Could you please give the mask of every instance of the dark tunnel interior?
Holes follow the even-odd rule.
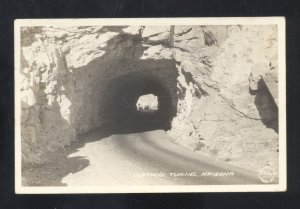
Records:
[[[176,109],[177,103],[172,100],[172,95],[166,86],[157,78],[149,73],[138,72],[134,72],[120,76],[109,81],[104,99],[102,108],[102,112],[106,121],[106,125],[112,129],[114,133],[132,133],[141,132],[159,129],[168,130],[171,128],[171,122],[176,113]],[[158,110],[151,112],[138,111],[136,104],[140,96],[147,94],[152,94],[157,96],[158,104]]]

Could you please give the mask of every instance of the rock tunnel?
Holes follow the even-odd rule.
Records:
[[[143,72],[130,72],[112,79],[108,82],[105,93],[102,100],[102,104],[100,104],[102,119],[106,125],[114,129],[115,132],[136,132],[153,130],[158,129],[169,130],[171,127],[171,122],[176,113],[176,98],[172,97],[172,93],[164,83],[156,76],[151,73]],[[143,112],[138,110],[136,104],[140,96],[151,94],[156,95],[158,102],[158,108],[156,111],[148,112]]]
[[[240,147],[249,146],[245,151],[254,167],[265,161],[265,156],[273,156],[272,159],[277,159],[276,145],[278,140],[278,110],[270,105],[268,92],[259,91],[254,94],[249,93],[248,82],[249,74],[255,63],[266,62],[266,67],[258,68],[260,73],[265,73],[271,70],[277,75],[277,26],[271,26],[213,26],[160,26],[156,25],[143,27],[131,26],[91,26],[59,28],[53,27],[24,27],[21,32],[21,43],[20,84],[22,113],[21,118],[22,158],[25,162],[38,162],[43,158],[43,154],[71,144],[85,134],[96,129],[108,135],[122,133],[136,133],[159,129],[168,130],[168,134],[177,143],[189,149],[200,151],[219,159],[234,159],[240,156]],[[137,104],[141,96],[153,94],[157,100],[157,111],[139,111]],[[266,155],[254,156],[251,149],[259,145],[263,143]],[[253,40],[253,34],[265,34]]]
[[[107,51],[91,61],[84,65],[78,66],[73,66],[72,76],[67,77],[67,84],[65,87],[72,104],[70,114],[74,120],[73,122],[76,134],[81,134],[97,128],[109,127],[114,129],[113,133],[124,132],[131,133],[159,129],[170,130],[172,121],[177,113],[177,106],[178,102],[177,87],[178,70],[175,61],[172,56],[172,52],[169,48],[162,57],[146,57],[151,53],[157,53],[147,51],[148,46],[143,46],[140,39],[137,39],[137,35],[130,36],[122,34],[110,39],[107,43]],[[147,94],[152,94],[157,97],[158,107],[157,111],[149,112],[138,111],[137,102],[140,97]],[[77,60],[81,58],[74,54],[72,54]],[[73,59],[73,57],[67,59]]]

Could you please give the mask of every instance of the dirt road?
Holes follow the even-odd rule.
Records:
[[[220,184],[222,185],[231,184],[257,184],[261,183],[256,173],[228,165],[223,162],[216,161],[212,159],[186,149],[172,142],[164,130],[156,130],[141,133],[123,134],[110,135],[97,141],[98,131],[85,136],[84,140],[91,141],[86,143],[74,152],[66,156],[69,158],[79,158],[89,161],[84,167],[75,172],[68,174],[61,179],[62,183],[69,186],[90,186],[113,185],[198,185]]]

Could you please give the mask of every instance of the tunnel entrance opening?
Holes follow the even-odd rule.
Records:
[[[165,130],[170,130],[173,117],[176,115],[177,102],[176,97],[173,96],[167,86],[159,79],[150,73],[140,72],[133,72],[118,77],[111,80],[107,86],[107,92],[103,99],[104,102],[101,109],[106,122],[106,127],[109,127],[114,134],[119,133],[133,133],[142,132],[160,129]]]
[[[158,111],[158,107],[159,105],[158,100],[156,95],[150,94],[145,94],[147,95],[143,95],[139,96],[139,97],[136,103],[137,110],[141,112],[148,113],[154,113],[152,112]]]

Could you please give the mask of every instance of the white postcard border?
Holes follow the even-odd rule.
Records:
[[[14,44],[15,67],[14,71],[15,83],[15,192],[18,194],[50,194],[73,193],[159,193],[204,192],[258,192],[281,191],[286,191],[287,187],[286,136],[286,51],[285,44],[286,40],[285,33],[285,17],[218,17],[216,18],[128,18],[70,19],[19,19],[15,20],[14,29]],[[53,25],[57,26],[70,25],[76,26],[85,25],[269,25],[275,23],[278,27],[278,54],[279,104],[279,180],[279,184],[243,185],[211,185],[177,186],[108,186],[86,187],[42,187],[38,186],[26,187],[22,186],[21,181],[21,137],[20,122],[21,109],[20,98],[20,77],[17,75],[20,68],[20,27],[25,26],[49,26]]]

